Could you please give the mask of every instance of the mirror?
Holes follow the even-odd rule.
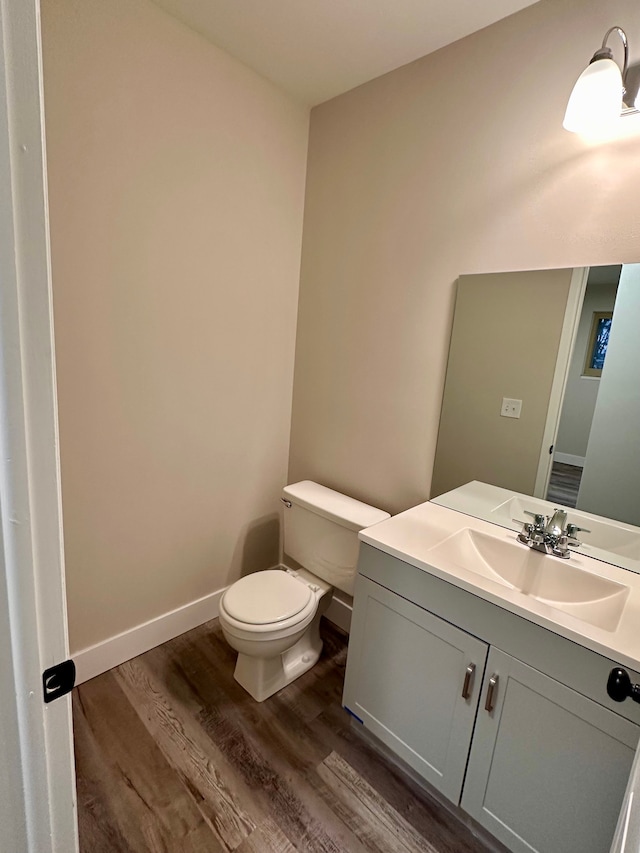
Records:
[[[463,511],[517,529],[505,509],[496,515],[497,503],[523,511],[567,505],[570,521],[596,531],[585,535],[582,552],[640,572],[640,549],[619,544],[640,533],[640,459],[640,265],[616,266],[468,275],[459,278],[431,495],[437,502],[460,509],[460,487],[477,480],[499,491],[467,499],[462,495]]]

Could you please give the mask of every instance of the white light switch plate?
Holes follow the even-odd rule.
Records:
[[[522,406],[522,400],[507,398],[502,398],[501,417],[520,418]]]

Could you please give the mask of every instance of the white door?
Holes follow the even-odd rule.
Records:
[[[553,447],[556,441],[569,370],[583,304],[589,270],[589,267],[580,267],[573,270],[566,306],[550,396],[533,496],[546,500],[553,461]]]
[[[0,641],[2,645],[0,689],[0,849],[22,853],[74,853],[77,842],[70,701],[68,696],[44,704],[42,672],[68,657],[65,606],[55,380],[48,239],[38,0],[0,0],[0,471]]]
[[[640,849],[640,745],[637,750],[626,791],[622,809],[619,816],[613,843],[610,853],[637,853]]]

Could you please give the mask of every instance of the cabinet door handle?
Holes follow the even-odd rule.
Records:
[[[494,673],[489,680],[489,684],[486,697],[485,708],[486,711],[491,712],[494,707],[493,702],[494,696],[499,680],[499,676]]]
[[[470,663],[466,668],[462,691],[462,698],[466,700],[466,699],[470,698],[471,692],[471,687],[472,681],[476,667],[475,663]]]

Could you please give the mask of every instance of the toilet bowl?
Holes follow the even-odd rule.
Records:
[[[220,624],[226,640],[238,653],[234,677],[256,701],[261,702],[300,676],[316,663],[323,648],[319,632],[320,620],[331,602],[334,586],[352,596],[357,568],[358,530],[388,518],[389,514],[310,481],[303,481],[283,489],[285,552],[301,565],[300,569],[273,569],[254,573],[238,580],[225,591],[220,603]]]
[[[323,648],[319,632],[320,618],[330,604],[333,589],[329,584],[303,570],[269,570],[250,575],[233,584],[223,596],[220,605],[220,624],[227,643],[239,653],[234,676],[256,701],[262,701],[288,684],[316,663]]]

